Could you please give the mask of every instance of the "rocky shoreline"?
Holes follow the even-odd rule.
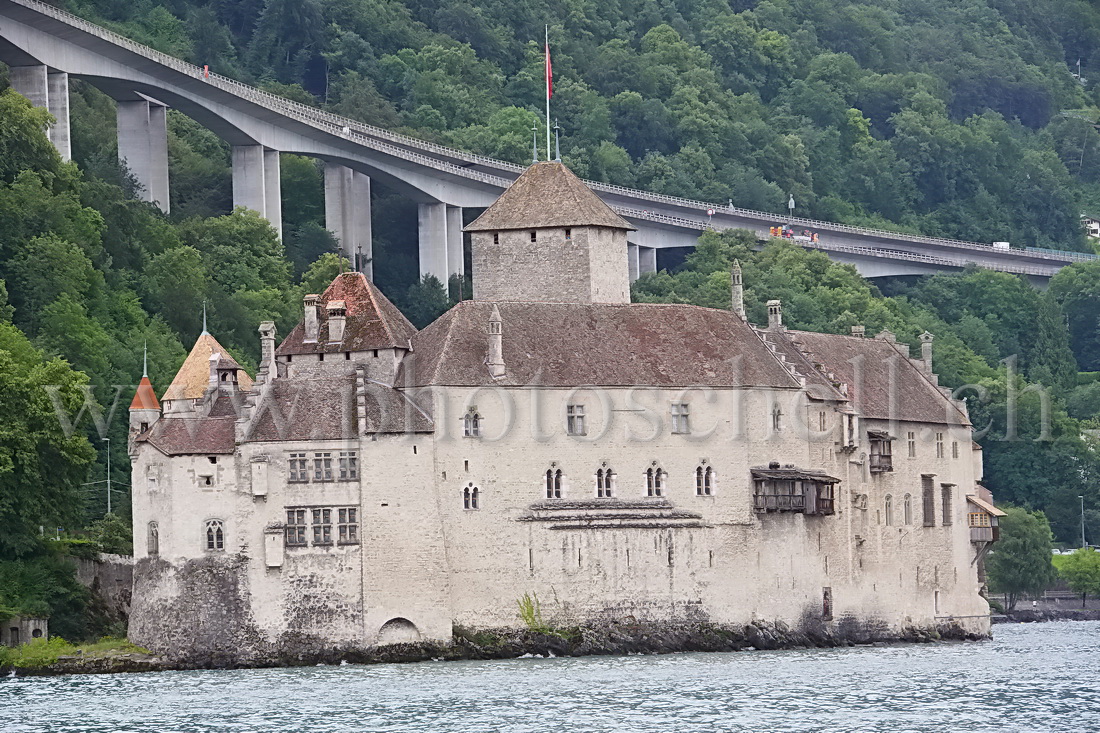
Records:
[[[331,648],[276,654],[263,658],[238,660],[222,657],[196,657],[177,659],[134,653],[92,658],[62,657],[52,664],[35,668],[0,668],[0,676],[42,676],[212,669],[308,666],[320,664],[365,664],[440,661],[509,659],[526,656],[563,657],[652,654],[684,652],[729,652],[934,642],[948,640],[981,640],[987,637],[969,632],[957,625],[942,625],[935,629],[910,628],[899,634],[857,624],[840,623],[836,628],[793,629],[785,623],[756,623],[743,626],[728,626],[705,623],[643,625],[612,624],[564,629],[493,631],[456,628],[452,643],[422,642],[367,648]]]
[[[1100,609],[1066,609],[1048,610],[1019,609],[1000,615],[995,615],[990,618],[993,624],[1018,623],[1031,623],[1066,620],[1081,621],[1100,620]]]

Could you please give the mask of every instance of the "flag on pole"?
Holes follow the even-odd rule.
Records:
[[[552,69],[550,51],[547,41],[545,48],[545,66],[546,96],[549,100],[552,96],[552,88],[553,84],[552,79]]]

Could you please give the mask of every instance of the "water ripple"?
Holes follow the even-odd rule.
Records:
[[[4,733],[205,733],[210,730],[243,733],[431,732],[436,733],[578,733],[583,731],[678,733],[817,731],[832,733],[964,731],[971,733],[1100,731],[1100,622],[1055,623],[996,627],[996,640],[980,643],[717,654],[542,659],[259,670],[176,672],[48,678],[19,678],[0,681],[0,730]]]

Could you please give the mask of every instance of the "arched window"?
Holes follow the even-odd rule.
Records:
[[[647,496],[654,497],[658,497],[663,496],[665,472],[659,466],[652,466],[646,470],[646,480]]]
[[[558,499],[562,498],[562,473],[561,469],[556,469],[552,468],[547,470],[545,475],[546,487],[546,499]]]
[[[906,526],[912,524],[912,500],[910,494],[906,494],[903,499],[903,522]]]
[[[596,494],[597,498],[611,498],[612,496],[614,479],[615,473],[605,465],[596,471]]]
[[[159,532],[158,523],[154,521],[148,522],[147,539],[147,554],[151,556],[155,556],[159,555]]]
[[[480,490],[471,482],[463,491],[463,507],[467,510],[475,510],[479,509],[479,498]]]
[[[890,526],[894,525],[893,518],[893,500],[891,495],[886,495],[884,504],[885,512],[885,525]]]
[[[696,483],[696,494],[699,496],[709,496],[713,494],[715,481],[715,473],[713,468],[708,465],[702,465],[697,468],[695,473]]]
[[[466,414],[464,418],[464,437],[481,437],[481,429],[482,417],[475,411],[471,411]]]
[[[224,523],[218,519],[210,519],[205,524],[206,551],[224,551]]]

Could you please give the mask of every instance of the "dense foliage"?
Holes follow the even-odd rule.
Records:
[[[1081,207],[1100,200],[1100,134],[1093,128],[1099,96],[1089,70],[1100,43],[1100,15],[1087,0],[860,0],[685,0],[671,4],[640,0],[563,4],[538,0],[241,0],[143,0],[122,4],[105,0],[69,0],[68,7],[160,50],[291,97],[376,124],[521,163],[530,159],[530,129],[542,109],[542,25],[549,23],[555,70],[554,116],[561,121],[566,162],[594,179],[781,213],[793,193],[800,213],[845,222],[868,223],[963,238],[1075,249],[1084,246],[1077,222]],[[228,197],[224,155],[190,125],[176,124],[175,158],[188,164],[173,205],[225,205]],[[395,232],[382,232],[391,248],[402,244]],[[305,222],[291,216],[295,241]],[[1079,59],[1084,80],[1074,79]]]

